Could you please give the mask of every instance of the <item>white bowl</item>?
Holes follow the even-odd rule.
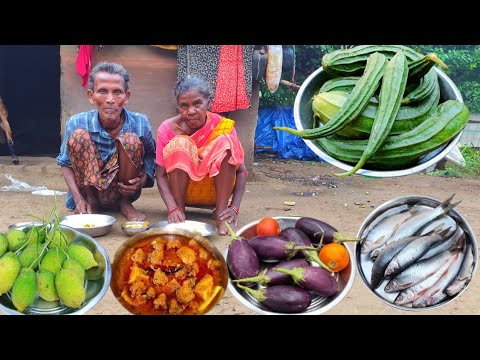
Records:
[[[79,231],[89,235],[93,237],[97,237],[102,236],[108,234],[111,230],[113,225],[117,220],[113,217],[108,215],[98,214],[75,214],[71,215],[64,216],[60,224],[73,228]]]

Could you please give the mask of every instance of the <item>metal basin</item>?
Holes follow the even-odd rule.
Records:
[[[330,76],[320,67],[305,80],[298,92],[294,104],[294,117],[296,128],[300,130],[312,128],[313,124],[312,98],[325,81],[329,80]],[[461,132],[448,143],[423,156],[416,165],[409,168],[397,170],[388,170],[384,171],[378,170],[360,169],[356,174],[373,177],[397,177],[409,175],[422,171],[435,164],[445,157],[453,150],[460,139],[462,132]],[[436,68],[441,92],[440,103],[450,99],[457,100],[463,103],[463,99],[458,89],[449,77]],[[303,139],[310,149],[323,160],[337,167],[346,171],[351,170],[353,166],[332,157],[328,154],[314,141]]]
[[[111,264],[107,253],[101,244],[91,237],[72,228],[61,225],[62,233],[70,240],[71,238],[73,244],[81,245],[87,248],[93,253],[94,257],[98,264],[98,267],[93,267],[85,272],[86,299],[80,308],[76,309],[64,306],[60,301],[46,301],[37,296],[33,305],[29,307],[22,313],[17,310],[11,300],[11,292],[0,296],[0,311],[10,315],[56,315],[60,314],[77,315],[83,314],[91,309],[103,298],[109,287],[111,276]],[[23,231],[27,232],[31,226],[23,227]]]
[[[146,309],[126,301],[122,295],[126,277],[129,270],[127,254],[130,249],[141,242],[148,241],[152,241],[159,238],[166,241],[188,241],[192,238],[211,254],[214,258],[220,262],[220,276],[219,283],[215,286],[221,286],[221,290],[215,294],[211,301],[204,310],[199,313],[202,315],[208,313],[223,297],[227,286],[228,276],[228,272],[226,263],[222,255],[216,247],[205,237],[191,231],[179,230],[151,229],[146,231],[139,233],[128,239],[117,249],[112,266],[112,280],[110,286],[114,295],[121,305],[132,314],[143,315],[168,315],[168,312],[159,310]]]
[[[267,315],[312,315],[323,314],[337,305],[343,300],[351,288],[355,278],[355,274],[356,260],[351,250],[346,246],[350,256],[350,262],[346,268],[335,275],[338,283],[338,290],[336,294],[329,297],[325,297],[317,295],[313,295],[311,304],[304,312],[291,314],[281,313],[272,311],[260,303],[244,290],[239,288],[231,281],[231,277],[229,277],[228,288],[238,301],[250,309],[260,314]],[[237,232],[238,235],[246,239],[256,236],[256,227],[260,220],[257,220],[246,225]],[[288,227],[294,227],[299,217],[274,217],[279,223],[282,230]],[[263,270],[268,264],[262,262],[261,266]],[[228,248],[223,255],[227,258]],[[256,290],[262,286],[258,285],[255,288]]]
[[[468,288],[469,283],[458,293],[451,297],[447,298],[440,303],[422,308],[414,308],[403,305],[398,305],[393,302],[398,294],[398,292],[388,293],[383,290],[387,282],[386,280],[375,290],[370,287],[369,282],[371,275],[371,271],[373,263],[369,257],[369,253],[361,254],[361,242],[355,243],[355,256],[360,277],[367,288],[376,296],[385,303],[400,310],[419,311],[430,310],[438,308],[448,304],[462,294]],[[386,202],[370,213],[361,225],[356,237],[361,237],[366,228],[379,216],[390,208],[397,206],[406,204],[411,205],[417,204],[435,208],[442,202],[440,200],[426,196],[404,196]],[[471,282],[476,273],[478,261],[478,256],[477,241],[474,233],[471,227],[463,216],[454,208],[448,212],[448,215],[453,218],[465,233],[467,242],[471,244],[475,261]]]
[[[128,222],[124,222],[121,226],[122,231],[128,236],[132,236],[138,233],[148,230],[150,227],[149,223],[146,221],[126,221]]]

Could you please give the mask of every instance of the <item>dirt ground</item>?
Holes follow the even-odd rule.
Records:
[[[332,175],[339,169],[316,162],[280,161],[265,157],[256,160],[240,210],[239,227],[267,216],[282,216],[293,215],[314,217],[329,223],[347,236],[355,236],[362,223],[371,211],[387,201],[400,196],[421,195],[444,199],[455,193],[455,201],[463,200],[457,209],[467,220],[478,237],[480,228],[480,205],[479,198],[480,180],[433,177],[422,174],[390,179],[368,178],[356,175],[346,178],[338,178]],[[478,276],[474,277],[467,290],[453,301],[446,305],[429,311],[417,312],[396,309],[384,303],[370,292],[356,272],[354,284],[344,300],[325,314],[332,315],[379,314],[402,315],[429,314],[480,314],[478,299],[480,292],[480,280]],[[21,165],[13,166],[9,157],[0,157],[0,187],[11,184],[4,174],[11,174],[14,178],[34,186],[44,185],[53,190],[67,191],[67,187],[53,158],[43,157],[20,158]],[[53,205],[53,197],[32,195],[28,192],[9,192],[0,192],[0,231],[5,232],[9,224],[31,220],[30,213],[45,218]],[[146,190],[134,206],[146,213],[150,222],[166,220],[166,209],[156,187]],[[105,248],[112,260],[116,250],[126,238],[119,226],[125,219],[120,213],[108,213],[118,218],[111,234],[96,238]],[[210,314],[218,315],[237,314],[256,314],[240,303],[229,290]],[[106,296],[87,314],[129,314],[117,301],[109,288]],[[189,219],[214,223],[207,210],[191,209],[187,214]],[[226,248],[228,237],[211,236],[211,240],[223,254]],[[65,196],[60,196],[59,201],[60,215],[68,214],[64,204]],[[284,211],[284,201],[293,201],[297,204],[288,211]],[[316,196],[296,196],[293,192],[314,192]],[[352,251],[355,246],[348,244]]]

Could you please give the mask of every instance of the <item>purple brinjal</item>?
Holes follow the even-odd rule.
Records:
[[[284,285],[289,285],[293,283],[293,280],[291,276],[286,274],[275,271],[272,267],[261,271],[258,276],[242,279],[233,280],[233,282],[252,282],[257,283],[263,286]],[[310,265],[303,259],[295,259],[278,263],[276,266],[288,269],[292,269],[298,267],[304,267]]]
[[[280,232],[279,236],[294,242],[298,245],[303,246],[313,246],[308,236],[301,230],[294,227],[289,227],[284,229]],[[320,260],[318,253],[318,249],[313,250],[301,250],[299,255],[305,257],[307,261],[311,261],[316,263],[329,272],[333,273],[333,270],[331,269]]]
[[[260,235],[249,239],[248,241],[258,256],[262,260],[281,260],[290,259],[296,255],[299,250],[315,250],[315,248],[311,246],[307,247],[298,245],[294,242],[278,236],[266,236]]]
[[[260,289],[258,290],[254,290],[238,284],[238,287],[243,289],[249,293],[264,306],[275,312],[288,313],[299,313],[305,311],[311,303],[312,299],[312,295],[308,290],[292,285],[278,285]]]
[[[334,242],[338,243],[348,241],[361,241],[361,238],[349,238],[338,232],[335,228],[328,224],[322,221],[313,218],[307,217],[303,217],[298,219],[295,225],[296,228],[304,232],[310,239],[313,244],[318,245],[321,241],[323,245],[329,243]]]
[[[322,268],[311,266],[299,267],[291,270],[277,267],[273,267],[276,271],[291,275],[295,283],[296,284],[319,295],[327,297],[335,294],[338,289],[338,284],[335,278]]]
[[[256,253],[248,241],[238,236],[227,224],[231,234],[231,241],[228,246],[227,257],[227,265],[233,279],[239,279],[257,276],[260,271],[260,262]],[[244,283],[245,286],[253,286],[255,283]]]

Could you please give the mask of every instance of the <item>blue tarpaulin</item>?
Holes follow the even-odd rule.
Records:
[[[278,126],[296,128],[293,113],[293,108],[260,108],[258,111],[258,120],[255,135],[255,141],[256,153],[266,152],[275,153],[278,158],[298,160],[313,160],[322,161],[306,144],[301,137],[283,131],[273,130],[273,126]]]

